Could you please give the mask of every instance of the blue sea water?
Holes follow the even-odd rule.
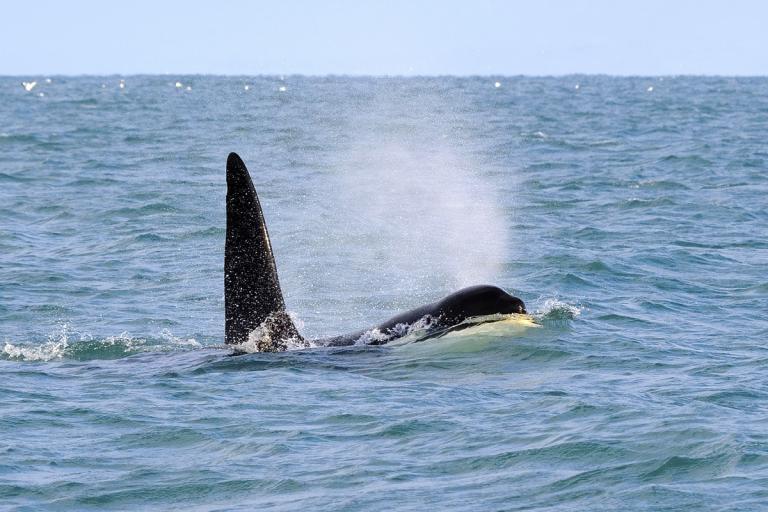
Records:
[[[426,78],[111,76],[37,78],[37,87],[25,92],[20,77],[0,77],[0,507],[4,510],[653,510],[766,510],[768,504],[768,79],[672,77]],[[224,162],[229,151],[238,151],[249,167],[264,208],[288,307],[307,336],[331,335],[359,329],[472,283],[495,283],[524,299],[542,327],[395,346],[324,348],[232,357],[223,344]]]

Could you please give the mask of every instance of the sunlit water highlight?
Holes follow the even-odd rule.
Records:
[[[768,376],[767,183],[768,80],[744,78],[408,78],[175,77],[0,78],[0,508],[14,510],[611,510],[760,510],[768,506]],[[224,161],[233,149],[248,163],[261,196],[288,305],[308,338],[353,331],[477,281],[498,284],[524,299],[540,326],[381,347],[361,346],[230,357],[223,342]],[[38,82],[27,92],[20,82]]]

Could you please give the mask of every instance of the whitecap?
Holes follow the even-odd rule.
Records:
[[[182,338],[174,335],[168,328],[162,330],[160,334],[161,338],[175,345],[189,347],[193,347],[198,348],[202,346],[198,341],[193,338]]]
[[[63,323],[53,332],[48,337],[48,341],[37,345],[19,343],[15,344],[9,341],[6,341],[0,354],[5,359],[28,361],[49,361],[62,358],[69,347],[69,340],[71,329],[68,323]]]
[[[69,345],[66,339],[59,341],[51,341],[38,345],[30,345],[16,344],[6,341],[0,354],[5,359],[28,361],[49,361],[62,358]]]
[[[540,308],[536,310],[535,316],[544,319],[572,319],[581,314],[583,308],[555,298],[547,298]]]

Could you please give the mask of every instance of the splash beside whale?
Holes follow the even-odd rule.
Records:
[[[226,202],[227,220],[225,254],[225,343],[235,346],[253,342],[257,351],[266,352],[284,351],[290,346],[306,347],[315,346],[340,346],[353,345],[364,340],[367,344],[376,345],[391,342],[410,332],[408,327],[420,325],[421,339],[433,338],[481,324],[503,320],[510,315],[526,315],[524,302],[496,286],[481,285],[464,288],[440,300],[397,315],[371,328],[330,338],[309,341],[303,338],[286,311],[267,228],[256,190],[246,166],[236,153],[230,153],[227,162],[227,193]]]

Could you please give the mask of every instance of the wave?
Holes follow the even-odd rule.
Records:
[[[571,320],[575,318],[581,314],[584,308],[580,306],[574,305],[556,298],[546,298],[540,308],[535,311],[534,316],[541,322]]]
[[[132,336],[127,332],[103,338],[96,338],[88,334],[75,333],[68,324],[64,324],[48,336],[48,340],[42,343],[5,341],[0,348],[0,360],[47,362],[57,360],[79,360],[116,359],[144,352],[165,352],[197,349],[204,346],[195,339],[175,336],[169,329],[163,329],[157,338]]]
[[[125,207],[113,209],[105,212],[104,217],[121,217],[136,218],[148,215],[174,213],[178,212],[178,209],[169,203],[159,202],[161,203],[153,203],[137,207]]]
[[[176,336],[168,329],[163,329],[157,337],[133,336],[127,332],[101,338],[77,332],[68,324],[62,324],[41,343],[7,340],[0,345],[0,360],[42,362],[61,360],[80,360],[117,359],[147,352],[167,352],[199,349],[205,347],[197,339]],[[445,334],[435,331],[435,319],[428,315],[413,324],[400,324],[385,334],[376,329],[365,331],[354,344],[355,347],[377,345],[391,341],[390,345],[404,345]],[[553,298],[548,298],[530,317],[532,326],[551,325],[574,319],[584,308]],[[253,332],[247,342],[232,348],[241,353],[255,353],[263,351],[259,342],[262,332]],[[290,339],[285,341],[285,351],[324,347],[309,340]],[[475,324],[479,325],[520,315],[493,315],[486,317],[474,317],[459,325],[470,328]],[[296,315],[290,314],[298,327],[304,327],[301,321]]]

